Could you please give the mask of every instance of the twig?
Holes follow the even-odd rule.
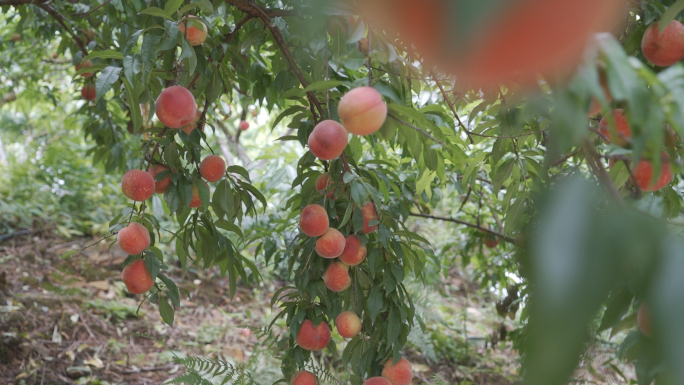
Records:
[[[74,34],[72,30],[67,25],[65,20],[68,20],[48,4],[44,2],[41,3],[33,3],[50,14],[51,16],[57,20],[57,21],[73,39],[83,54],[87,56],[88,53],[85,47],[85,45],[82,39]]]
[[[32,232],[29,230],[21,230],[8,234],[4,235],[0,235],[0,241],[18,236],[29,234]]]
[[[622,197],[608,174],[602,164],[598,160],[598,156],[591,144],[586,138],[582,143],[581,147],[590,168],[607,191],[617,202],[622,203],[623,201]]]
[[[437,85],[443,98],[451,110],[458,122],[460,127],[462,128],[467,135],[471,143],[474,144],[474,141],[469,130],[465,126],[462,122],[453,104],[444,90],[441,84],[437,78],[433,71],[431,71],[431,75],[433,79]]]
[[[425,218],[429,219],[445,221],[459,224],[474,228],[479,230],[490,234],[500,238],[508,243],[515,244],[515,239],[511,237],[490,229],[471,223],[453,218],[435,216],[427,214],[415,213],[412,212],[408,215],[412,216]]]
[[[431,135],[422,129],[397,117],[395,115],[391,114],[388,113],[388,116],[409,127],[412,128],[417,131],[436,142],[442,144],[440,145],[445,146],[447,145],[443,142],[435,138]]]
[[[111,2],[113,0],[107,0],[98,6],[92,9],[87,12],[81,13],[76,13],[70,15],[73,17],[85,17],[95,12],[99,9]]]

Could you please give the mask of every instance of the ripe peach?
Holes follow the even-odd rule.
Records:
[[[141,294],[147,292],[154,286],[154,282],[151,277],[143,259],[138,259],[124,268],[121,275],[123,281],[130,293],[135,294]]]
[[[83,68],[87,68],[92,67],[92,63],[90,59],[80,63],[75,66],[76,71],[78,71]],[[94,72],[86,72],[79,74],[82,76],[86,78],[92,77],[94,74]]]
[[[345,129],[351,133],[357,135],[369,135],[380,129],[387,117],[387,106],[383,100],[381,95],[378,91],[371,87],[361,87],[350,90],[341,99],[338,106],[338,113]]]
[[[194,96],[188,89],[181,86],[172,86],[163,90],[160,94],[155,103],[156,113],[157,118],[166,126],[170,128],[181,128],[192,122],[196,115],[196,104]]]
[[[355,13],[363,15],[371,25],[398,32],[408,45],[413,44],[426,61],[458,76],[459,82],[465,82],[469,86],[481,86],[486,88],[515,81],[526,86],[536,86],[538,73],[545,75],[568,75],[581,60],[586,44],[591,36],[598,32],[614,29],[626,12],[625,0],[585,0],[563,1],[534,0],[507,2],[492,8],[469,27],[463,25],[455,27],[451,16],[462,10],[463,2],[444,0],[367,0],[358,3],[362,6]]]
[[[315,375],[309,371],[303,370],[298,371],[291,376],[290,383],[292,385],[317,385],[317,381]]]
[[[87,83],[82,87],[81,94],[84,100],[93,101],[96,99],[96,88],[95,84]]]
[[[483,240],[483,244],[489,248],[493,248],[497,246],[500,242],[498,238],[488,233],[484,235]]]
[[[318,176],[315,182],[315,190],[325,195],[329,198],[333,198],[336,189],[337,183],[333,181],[330,175],[326,172]],[[344,185],[340,183],[340,194],[344,193]]]
[[[352,311],[346,311],[339,314],[335,322],[339,333],[342,337],[347,338],[351,338],[357,335],[360,331],[362,327],[362,324],[360,319],[356,313]]]
[[[624,114],[624,109],[616,109],[611,112],[613,122],[611,123],[605,115],[599,123],[599,131],[604,137],[609,139],[609,141],[619,146],[624,146],[631,142],[631,130],[628,122]],[[611,124],[615,125],[615,133],[611,128]]]
[[[192,46],[196,46],[202,44],[206,40],[208,32],[206,25],[195,16],[192,15],[188,16],[188,20],[183,20],[179,23],[178,28],[180,33],[184,35]],[[186,24],[190,24],[188,28],[186,34]]]
[[[349,267],[343,263],[338,261],[333,261],[328,267],[322,277],[327,288],[332,291],[338,292],[343,291],[347,289],[351,286],[351,278],[349,274]]]
[[[359,239],[354,235],[348,235],[345,239],[345,247],[342,253],[339,257],[340,261],[350,266],[354,266],[359,264],[365,259],[367,254],[367,250],[366,246],[361,246]]]
[[[329,343],[331,338],[331,334],[329,326],[324,321],[314,327],[313,322],[307,319],[302,323],[296,339],[296,343],[305,350],[316,351],[324,349]]]
[[[382,372],[382,376],[388,379],[392,385],[410,385],[413,377],[412,367],[409,361],[402,357],[396,364],[393,364],[393,359],[388,360],[385,364]]]
[[[134,169],[125,173],[122,179],[121,186],[122,191],[125,196],[135,201],[144,201],[150,198],[155,193],[155,185],[154,178],[148,173],[142,170]]]
[[[194,208],[200,207],[202,204],[201,200],[200,200],[198,188],[194,185],[193,184],[192,191],[192,198],[189,207]],[[202,181],[207,188],[208,190],[209,186],[206,182]]]
[[[300,228],[304,234],[313,237],[317,237],[323,235],[329,229],[329,219],[326,211],[322,206],[315,204],[310,204],[303,209],[300,218]]]
[[[150,246],[150,235],[147,229],[142,224],[135,222],[131,222],[129,225],[121,229],[117,234],[117,240],[121,249],[130,255],[137,255]]]
[[[331,160],[341,155],[348,143],[348,134],[344,127],[338,122],[331,120],[324,120],[316,125],[308,139],[308,144],[311,152],[317,157],[322,160]]]
[[[650,312],[645,302],[642,302],[638,310],[637,317],[637,324],[640,331],[647,337],[651,337],[652,329],[652,321],[651,317]]]
[[[155,181],[155,188],[154,192],[158,194],[164,194],[171,182],[170,175],[168,175],[159,181]],[[164,165],[158,164],[153,164],[148,171],[148,172],[155,180],[157,175],[158,174],[164,171],[168,171],[170,169]]]
[[[345,246],[345,238],[336,228],[328,227],[326,231],[317,240],[315,246],[315,250],[321,257],[328,258],[335,258],[341,255]]]
[[[373,377],[364,381],[363,385],[392,385],[390,381],[383,377]]]
[[[215,182],[221,179],[225,175],[226,169],[226,164],[224,160],[219,156],[215,155],[210,155],[205,157],[200,164],[200,175],[208,181],[211,182]]]
[[[243,120],[241,120],[239,126],[240,130],[244,131],[248,129],[249,127],[249,123],[247,121]]]
[[[678,20],[672,20],[660,34],[659,23],[655,22],[648,26],[642,38],[641,47],[642,52],[647,59],[656,66],[665,67],[673,65],[684,58],[684,26]]]
[[[664,152],[661,173],[657,180],[653,183],[651,183],[653,174],[653,168],[650,161],[642,159],[632,170],[635,180],[633,183],[637,184],[642,191],[649,192],[656,191],[665,187],[672,181],[673,175],[666,155]]]
[[[368,203],[364,205],[361,209],[363,216],[364,225],[361,231],[364,234],[368,234],[373,232],[377,230],[378,225],[369,226],[369,222],[372,220],[377,220],[377,216],[374,209],[372,202],[368,202]]]

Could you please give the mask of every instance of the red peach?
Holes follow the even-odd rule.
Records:
[[[339,314],[335,322],[339,333],[342,337],[347,338],[351,338],[357,335],[360,331],[362,327],[362,324],[360,319],[356,313],[352,311],[346,311]]]
[[[315,375],[309,371],[303,370],[298,371],[291,376],[290,383],[292,385],[317,385],[317,381]]]
[[[201,117],[202,113],[199,107],[197,109],[195,117],[192,122],[182,127],[182,130],[188,135],[190,135],[192,131],[196,128],[199,121]]]
[[[129,255],[137,255],[150,246],[150,235],[146,227],[139,223],[135,222],[131,222],[129,225],[121,229],[117,234],[117,240],[121,249]]]
[[[170,128],[181,128],[192,122],[196,115],[196,104],[194,96],[188,89],[181,86],[172,86],[163,90],[155,102],[156,114],[161,123]]]
[[[383,377],[373,377],[364,381],[363,385],[392,385],[390,381]]]
[[[345,239],[345,247],[342,253],[339,257],[340,261],[350,266],[354,266],[359,264],[365,259],[367,254],[367,250],[366,246],[361,246],[359,239],[354,235],[348,235]]]
[[[351,278],[349,274],[349,267],[343,263],[338,261],[335,261],[330,264],[322,277],[327,288],[332,291],[338,292],[343,291],[347,289],[351,286]]]
[[[195,16],[191,15],[187,18],[196,20],[184,20],[179,23],[178,28],[180,33],[184,35],[192,46],[196,46],[201,44],[207,39],[208,31],[206,25]],[[188,28],[186,34],[186,24],[190,24]]]
[[[341,99],[338,106],[338,113],[345,129],[351,133],[357,135],[369,135],[381,128],[385,121],[387,116],[387,106],[383,100],[381,95],[378,91],[371,87],[360,87],[351,90],[344,95]]]
[[[660,34],[659,22],[655,22],[648,26],[642,38],[641,47],[642,52],[647,59],[656,66],[667,67],[672,65],[684,58],[684,26],[678,20],[672,20]]]
[[[205,157],[200,164],[200,175],[209,182],[215,182],[221,179],[224,175],[226,171],[226,164],[224,160],[219,156],[215,155],[210,155]]]
[[[619,146],[624,146],[631,142],[631,129],[622,109],[615,109],[611,112],[612,116],[612,123],[605,115],[601,120],[599,124],[599,132],[611,142]],[[611,128],[611,124],[615,124],[615,133]]]
[[[652,184],[653,168],[651,162],[647,160],[642,159],[632,171],[637,184],[642,191],[649,192],[656,191],[665,187],[672,181],[673,175],[666,155],[664,152],[663,159],[664,157],[661,168],[661,173],[657,180]]]
[[[483,244],[489,248],[493,248],[497,246],[499,244],[499,240],[497,237],[490,234],[486,234],[483,238]]]
[[[369,222],[372,220],[377,220],[377,216],[374,209],[372,202],[368,202],[368,203],[364,205],[361,209],[363,216],[364,225],[361,231],[364,234],[368,234],[377,230],[378,225],[369,226]]]
[[[305,350],[316,351],[324,349],[330,341],[331,337],[331,333],[327,324],[323,322],[314,327],[313,322],[307,319],[302,323],[296,339],[296,343]]]
[[[83,68],[88,68],[92,67],[92,63],[90,59],[80,63],[75,66],[75,70],[78,71]],[[86,72],[79,74],[82,76],[86,78],[92,77],[94,74],[94,72]]]
[[[249,123],[246,121],[242,120],[239,125],[240,130],[244,131],[248,129],[249,127]]]
[[[304,234],[313,237],[317,237],[323,235],[329,229],[329,219],[326,211],[322,206],[315,204],[310,204],[303,209],[300,218],[300,228]]]
[[[652,321],[651,317],[650,312],[645,302],[642,302],[638,310],[637,317],[637,324],[640,331],[647,337],[651,337],[652,329]]]
[[[155,188],[154,192],[158,194],[164,194],[171,182],[170,175],[168,175],[159,181],[155,181]],[[168,171],[170,169],[164,165],[158,164],[153,164],[148,171],[151,176],[155,179],[158,174],[164,171]]]
[[[148,173],[142,170],[134,169],[125,173],[122,179],[121,186],[122,191],[125,196],[135,201],[144,201],[152,197],[155,191],[155,185],[154,178]]]
[[[202,204],[199,194],[198,188],[194,185],[192,187],[192,198],[189,207],[194,208],[200,207]],[[209,190],[209,186],[206,182],[202,181],[207,188]]]
[[[130,293],[135,294],[141,294],[147,292],[154,286],[154,283],[143,259],[140,259],[133,262],[124,268],[121,275],[123,281]]]
[[[335,258],[341,255],[344,250],[345,244],[345,238],[336,228],[329,227],[317,240],[315,246],[315,250],[321,257],[328,258]]]
[[[316,125],[308,139],[309,150],[318,158],[322,160],[331,160],[341,155],[348,143],[348,134],[345,128],[337,122],[332,120],[324,120]]]
[[[96,98],[96,87],[95,85],[90,83],[86,83],[83,87],[81,91],[82,98],[89,101],[94,101]]]
[[[396,364],[393,364],[393,360],[391,359],[385,363],[382,373],[382,376],[386,378],[390,381],[392,385],[410,385],[413,377],[412,367],[409,361],[402,357]]]

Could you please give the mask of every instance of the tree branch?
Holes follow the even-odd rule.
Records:
[[[66,23],[66,18],[45,2],[32,2],[29,4],[35,4],[39,7],[44,10],[54,18],[57,20],[57,21],[72,38],[80,49],[84,56],[87,56],[88,53],[85,47],[85,45],[82,39],[74,34],[72,30]]]
[[[437,85],[441,93],[443,98],[451,110],[458,122],[460,127],[462,128],[467,135],[471,143],[474,144],[474,141],[469,130],[465,126],[462,122],[453,104],[447,95],[445,91],[433,71],[431,71],[431,76]]]
[[[408,215],[412,216],[425,218],[429,219],[445,221],[459,224],[463,225],[480,230],[480,231],[485,232],[500,238],[506,242],[512,244],[516,244],[515,239],[511,237],[490,229],[471,223],[453,218],[435,216],[427,214],[415,213],[412,212]]]
[[[392,114],[388,114],[388,117],[390,117],[407,126],[412,128],[417,131],[436,142],[442,144],[440,145],[445,146],[447,145],[443,142],[435,138],[431,135],[422,129],[397,117]]]

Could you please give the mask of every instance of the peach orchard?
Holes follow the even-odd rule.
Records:
[[[684,133],[684,26],[678,21],[684,0],[513,0],[509,1],[387,0],[346,1],[248,0],[51,2],[42,0],[0,0],[3,17],[17,27],[6,32],[2,50],[21,49],[24,38],[44,41],[53,49],[42,58],[21,57],[21,76],[8,66],[0,71],[6,91],[38,90],[46,80],[39,78],[40,66],[63,57],[72,67],[73,82],[83,100],[84,130],[94,162],[121,176],[121,194],[131,201],[121,212],[112,212],[106,242],[116,242],[128,255],[121,276],[129,292],[156,305],[163,321],[172,326],[183,295],[183,283],[166,276],[172,262],[178,260],[181,268],[218,269],[227,278],[231,297],[239,284],[260,279],[261,265],[286,266],[291,283],[276,291],[271,302],[280,309],[270,324],[284,319],[288,331],[263,330],[281,363],[282,382],[299,385],[342,382],[316,363],[316,357],[342,355],[336,363],[348,373],[344,381],[356,385],[410,385],[414,376],[412,365],[402,354],[410,331],[427,332],[405,283],[407,279],[426,280],[426,271],[445,271],[458,260],[476,271],[480,284],[500,294],[497,311],[524,324],[511,338],[523,358],[521,371],[525,384],[563,384],[570,378],[591,338],[618,338],[620,358],[635,363],[639,383],[684,383],[684,332],[679,323],[684,314],[684,248],[682,244],[681,138]],[[278,140],[298,143],[302,152],[285,202],[270,202],[249,177],[251,172],[210,146],[210,139],[230,116],[232,141],[257,130],[283,132]],[[458,226],[459,239],[436,248],[432,239],[410,225],[414,219]],[[258,234],[242,231],[245,218],[263,216],[269,205],[284,204],[287,214],[273,219]],[[156,193],[178,228],[163,228],[150,209]],[[271,115],[271,126],[260,126],[248,115],[249,105]],[[344,338],[344,346],[335,346],[333,332]]]

